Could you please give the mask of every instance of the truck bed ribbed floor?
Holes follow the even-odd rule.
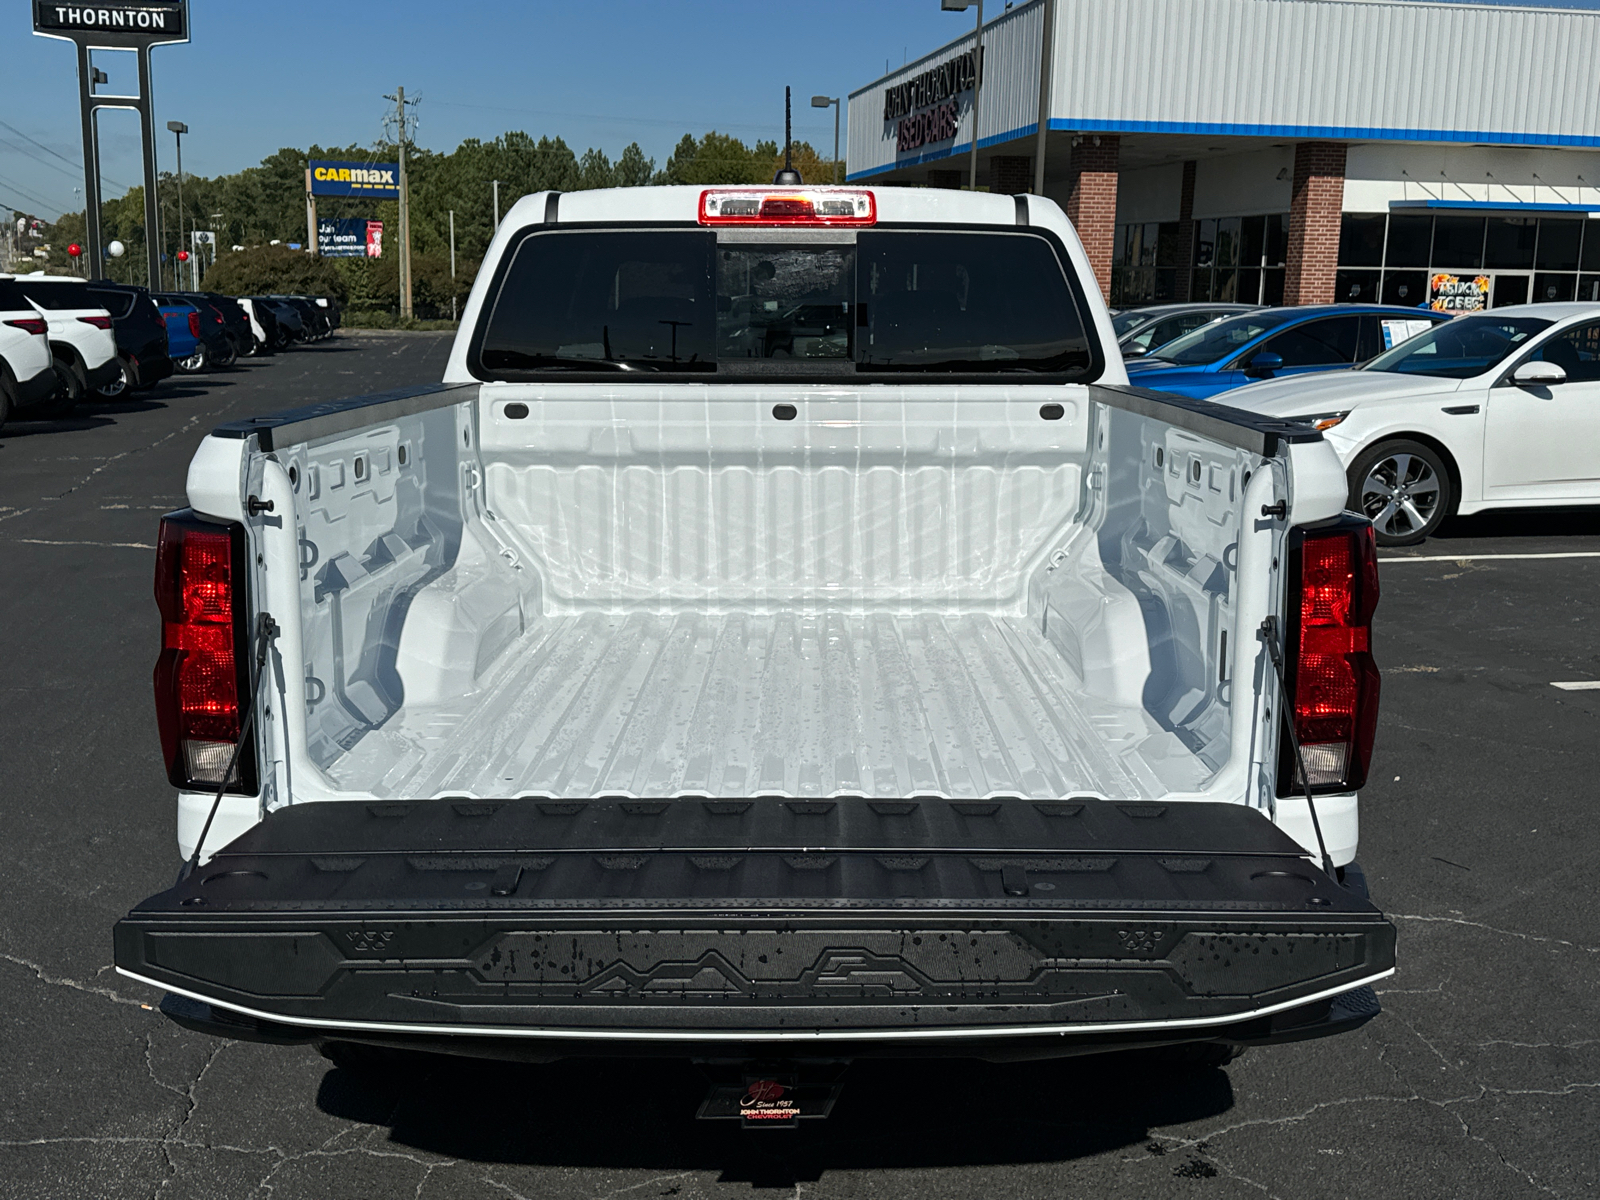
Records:
[[[1112,798],[1145,798],[1173,787],[1170,769],[1157,781],[1134,748],[1171,739],[1171,760],[1190,756],[1142,712],[1096,705],[1033,622],[990,615],[588,614],[543,619],[508,652],[477,695],[456,705],[402,711],[357,743],[335,766],[335,783],[402,799],[467,792],[476,795],[910,795],[1055,797],[1091,791]],[[1192,783],[1200,784],[1206,768],[1195,759]]]

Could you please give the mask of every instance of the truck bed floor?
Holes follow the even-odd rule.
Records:
[[[455,704],[402,710],[343,755],[333,769],[336,784],[386,797],[415,798],[459,792],[480,795],[908,795],[1053,797],[1088,792],[1111,798],[1146,798],[1178,785],[1199,786],[1206,768],[1144,713],[1095,702],[1033,621],[982,614],[586,614],[542,619],[503,654],[478,693]],[[1164,765],[1157,779],[1148,761],[1153,748]]]

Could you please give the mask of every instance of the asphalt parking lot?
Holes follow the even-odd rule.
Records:
[[[1542,512],[1465,519],[1383,569],[1377,652],[1386,675],[1377,767],[1363,798],[1362,856],[1374,897],[1400,927],[1400,972],[1381,987],[1385,1014],[1352,1036],[1253,1052],[1227,1069],[1180,1075],[1117,1059],[1033,1064],[858,1065],[831,1120],[791,1133],[752,1134],[692,1120],[703,1087],[687,1065],[588,1062],[529,1068],[444,1063],[384,1081],[355,1077],[308,1050],[223,1042],[182,1031],[152,1009],[159,997],[109,968],[111,923],[175,873],[174,802],[161,765],[149,685],[159,634],[150,590],[156,517],[182,503],[186,465],[197,441],[215,422],[439,377],[449,343],[445,335],[347,335],[216,375],[178,378],[136,404],[87,406],[68,422],[8,425],[0,435],[0,602],[5,668],[0,694],[0,1079],[0,1197],[625,1197],[732,1195],[763,1189],[799,1196],[1401,1197],[1587,1197],[1600,1194],[1600,821],[1600,690],[1562,690],[1552,683],[1600,680],[1600,513]]]

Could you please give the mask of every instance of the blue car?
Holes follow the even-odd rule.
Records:
[[[1132,385],[1206,399],[1256,381],[1350,368],[1449,317],[1426,309],[1348,304],[1267,309],[1213,322],[1157,348],[1125,366]]]

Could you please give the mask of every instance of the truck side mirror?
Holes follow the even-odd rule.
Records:
[[[1269,351],[1262,351],[1254,355],[1246,367],[1245,374],[1252,378],[1271,378],[1273,373],[1283,368],[1283,360],[1279,354]]]
[[[1535,360],[1525,362],[1517,367],[1512,378],[1515,385],[1523,387],[1546,387],[1564,383],[1568,377],[1565,371],[1558,363]]]

